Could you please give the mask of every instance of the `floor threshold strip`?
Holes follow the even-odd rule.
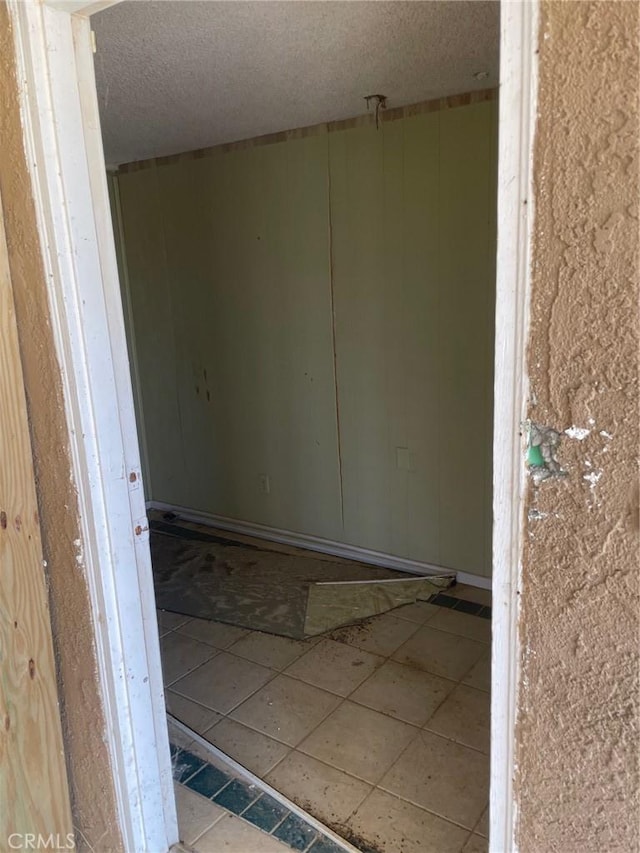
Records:
[[[247,769],[170,714],[166,714],[171,725],[198,744],[200,755],[205,754],[209,757],[208,761],[184,748],[171,743],[171,750],[174,780],[211,800],[292,849],[304,853],[361,853],[358,849]]]

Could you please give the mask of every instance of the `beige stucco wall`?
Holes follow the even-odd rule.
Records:
[[[521,853],[609,853],[639,849],[638,754],[638,464],[638,107],[639,4],[630,2],[547,2],[541,7],[539,116],[535,152],[535,219],[530,343],[528,365],[531,383],[530,417],[535,423],[561,431],[573,426],[590,431],[583,439],[563,437],[557,454],[566,476],[529,484],[523,576],[521,634],[523,649],[517,752],[518,837]]]
[[[70,478],[70,461],[59,368],[54,349],[30,180],[25,160],[17,95],[12,34],[6,5],[0,1],[0,191],[2,195],[10,263],[34,457],[38,502],[56,660],[62,724],[77,849],[108,853],[122,849],[107,749],[104,741],[105,721],[97,674],[91,612],[86,579],[77,562],[75,540],[80,540],[77,495]]]

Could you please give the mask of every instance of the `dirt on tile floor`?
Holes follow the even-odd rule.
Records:
[[[313,803],[306,801],[302,801],[297,804],[308,813],[320,820],[326,826],[346,841],[354,846],[362,853],[384,853],[384,851],[372,842],[361,835],[356,833],[344,823],[338,823],[328,822],[325,817],[321,817],[315,813]]]

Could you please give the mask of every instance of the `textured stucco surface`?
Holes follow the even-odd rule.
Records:
[[[76,841],[79,850],[118,851],[122,849],[107,750],[103,737],[105,727],[102,701],[99,691],[88,592],[84,573],[78,562],[75,542],[80,540],[77,499],[70,477],[70,465],[59,368],[55,355],[31,189],[23,146],[16,86],[12,35],[6,5],[0,2],[0,190],[2,194],[10,264],[34,458],[39,512],[49,594],[62,722]]]
[[[528,366],[531,384],[530,418],[538,424],[564,432],[556,455],[567,475],[529,486],[521,600],[523,657],[517,758],[518,836],[521,853],[608,853],[639,850],[638,756],[638,472],[638,102],[639,4],[630,2],[572,3],[548,2],[541,9],[539,109],[535,154],[535,218],[530,343]]]

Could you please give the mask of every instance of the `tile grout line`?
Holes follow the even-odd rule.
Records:
[[[433,630],[439,631],[441,633],[457,637],[461,639],[468,640],[479,643],[487,649],[491,647],[491,640],[482,640],[475,637],[470,637],[438,626],[425,624],[423,627],[429,627]]]
[[[367,793],[362,801],[354,808],[345,821],[346,826],[357,810],[361,808],[376,792],[381,792],[426,813],[455,827],[463,830],[469,833],[463,845],[467,842],[469,837],[475,833],[475,829],[469,830],[469,828],[454,820],[430,809],[410,799],[375,784],[370,792]],[[478,825],[484,813],[484,809],[474,826]]]
[[[269,670],[274,674],[245,697],[225,712],[204,705],[202,706],[219,714],[226,718],[234,711],[238,709],[243,703],[251,698],[257,693],[277,678],[282,673],[260,664],[255,664]],[[203,666],[213,660],[220,655],[215,655],[194,669],[186,673],[178,679],[170,684],[165,686],[165,689],[169,688],[190,701],[195,701],[191,697],[181,693],[175,689],[176,682],[195,672]],[[256,663],[236,655],[231,655],[236,659],[251,663]],[[225,653],[232,654],[225,649],[219,650],[219,654]],[[208,730],[221,721],[219,720],[207,729]]]
[[[471,831],[472,834],[477,834],[484,838],[484,837],[481,833],[477,833],[477,828],[482,820],[482,819],[484,815],[485,811],[487,811],[489,807],[489,803],[488,801],[485,807],[485,808],[476,822],[472,830]]]
[[[339,702],[338,704],[324,715],[313,729],[306,734],[298,741],[293,745],[286,743],[283,741],[278,741],[278,739],[270,735],[268,735],[263,731],[254,728],[250,725],[242,722],[231,717],[233,721],[241,724],[242,725],[247,725],[247,727],[267,737],[270,737],[280,743],[284,743],[282,744],[291,748],[289,749],[296,749],[299,744],[305,739],[333,713],[336,711],[342,702]],[[249,699],[259,691],[255,691],[255,693],[250,696],[230,711],[229,714],[241,707],[239,706]],[[322,691],[328,693],[333,697],[341,699],[343,698],[338,696],[335,694],[329,692],[331,691]],[[266,687],[274,679],[272,679],[264,685],[262,686]],[[318,687],[316,689],[321,690],[323,689]],[[312,687],[315,685],[307,685]]]
[[[310,755],[307,753],[302,752],[299,748],[304,741],[311,737],[314,732],[324,723],[327,718],[338,711],[342,705],[344,705],[347,701],[351,701],[349,697],[357,690],[360,685],[356,686],[347,696],[341,697],[341,702],[324,718],[299,741],[292,749],[296,751],[300,752],[304,755]],[[383,771],[378,782],[377,782],[373,783],[368,780],[362,779],[354,774],[346,774],[352,776],[360,781],[364,782],[367,784],[372,784],[374,791],[378,784],[378,783],[383,778],[386,773],[390,768],[398,759],[405,751],[403,748],[400,752],[385,771]],[[416,630],[400,644],[399,648],[406,642],[414,636],[414,635],[426,622],[424,623],[416,623]],[[391,659],[391,655],[393,655],[397,649],[396,649],[387,656],[379,655],[383,658],[383,662],[378,669],[380,668],[387,662]],[[417,729],[416,735],[411,739],[407,745],[407,747],[416,740],[420,732],[419,726],[412,726]],[[342,772],[341,768],[334,767],[333,765],[326,765]],[[427,621],[435,615],[436,614],[431,614],[427,619]],[[373,711],[377,713],[383,713],[381,712],[376,712],[375,709],[367,709]],[[384,715],[389,717],[391,719],[396,719],[388,715]],[[358,649],[361,651],[366,651],[368,650],[362,649]],[[414,724],[408,723],[404,723],[407,725],[412,725]],[[365,678],[361,684],[365,683],[366,679]],[[315,756],[311,755],[308,757],[315,758]],[[346,645],[350,645],[349,643],[343,643]],[[359,707],[367,707],[361,705]],[[316,689],[322,689],[321,687]],[[358,702],[353,704],[359,704]],[[282,760],[284,762],[284,756]],[[318,758],[314,760],[319,760]],[[405,721],[398,721],[401,722]]]
[[[350,853],[359,853],[356,848],[312,815],[308,813],[294,802],[290,800],[258,776],[227,755],[221,750],[209,743],[195,732],[168,713],[168,717],[176,729],[192,736],[192,741],[213,755],[233,772],[239,775],[246,784],[253,785],[264,794],[269,796],[288,810],[290,814],[294,815],[308,825],[318,834],[331,841],[341,849]],[[209,761],[210,766],[216,766]]]
[[[410,805],[460,829],[467,831],[469,834],[465,842],[473,835],[483,816],[487,806],[484,806],[483,810],[471,829],[467,826],[452,819],[409,798],[383,787],[379,783],[375,784],[345,771],[340,771],[356,780],[368,784],[371,788],[364,797],[352,810],[342,823],[347,824],[357,810],[362,807],[367,800],[377,791],[384,793]],[[216,791],[214,795],[205,798],[224,809],[227,813],[240,817],[264,796],[270,796],[268,792],[261,790],[257,797],[245,806],[241,812],[237,813],[230,810],[223,805],[217,802],[215,798],[231,784],[234,780],[230,779]],[[203,766],[186,779],[178,782],[191,790],[189,783],[197,775],[209,765],[204,759],[198,759],[204,761]],[[290,814],[295,814],[290,811],[279,820],[267,834],[272,836],[277,829],[281,826]],[[199,838],[225,815],[221,815],[205,830],[197,837]],[[310,843],[301,853],[308,850],[321,836],[316,836]],[[340,769],[320,759],[314,759],[332,769]],[[401,754],[407,750],[403,750]],[[394,761],[391,766],[396,762]]]
[[[266,737],[269,737],[276,742],[288,747],[289,751],[271,767],[268,773],[272,772],[290,755],[291,751],[295,751],[302,752],[303,756],[308,754],[303,752],[299,748],[303,741],[310,737],[326,720],[330,716],[338,711],[341,706],[347,701],[355,701],[350,698],[355,691],[363,684],[366,682],[366,679],[354,688],[350,693],[345,696],[340,695],[314,684],[304,681],[286,673],[284,670],[276,674],[284,675],[294,680],[298,680],[319,690],[322,690],[341,700],[336,707],[329,712],[310,730],[294,745],[280,741],[275,737],[271,735],[267,735],[265,732],[255,728],[251,725],[237,720],[230,716],[241,705],[274,680],[273,678],[266,682],[252,693],[223,715],[223,719],[229,719],[241,725],[244,725],[253,731]],[[429,716],[425,722],[425,723],[420,726],[397,718],[391,715],[373,708],[371,708],[361,703],[355,702],[359,707],[363,707],[387,717],[390,719],[394,719],[406,725],[410,725],[417,729],[418,731],[414,738],[409,743],[413,743],[417,738],[419,734],[433,717],[434,715],[447,700],[453,691],[462,683],[462,679],[466,676],[477,663],[476,660],[460,679],[457,680],[438,675],[435,673],[431,673],[427,670],[423,670],[436,677],[442,678],[447,681],[451,682],[454,686],[448,695],[446,695],[440,703]],[[431,619],[436,615],[436,612],[428,615],[425,621],[420,623],[413,622],[413,620],[402,620],[405,621],[412,621],[412,623],[416,625],[416,630],[403,641],[399,647],[386,656],[382,655],[377,655],[383,659],[383,661],[378,668],[379,669],[387,662],[391,661],[401,666],[407,665],[396,661],[392,661],[392,656],[404,643],[409,641],[418,631],[422,627],[426,626]],[[455,740],[438,734],[438,733],[433,732],[431,733],[446,740],[456,743],[461,743]],[[221,722],[223,722],[220,720],[208,727],[206,731],[209,731]],[[303,652],[297,660],[306,654],[312,651],[310,648],[307,652]],[[362,779],[359,780],[369,784],[373,784],[367,780]],[[473,747],[467,747],[475,750],[473,751],[480,751]],[[361,651],[368,651],[364,649],[358,649]],[[401,756],[405,750],[402,750],[400,754]],[[381,777],[385,775],[386,771],[384,771]],[[354,649],[359,647],[350,646]],[[393,765],[399,756],[392,763]],[[359,779],[360,777],[355,776],[353,777]],[[461,744],[459,745],[468,746],[465,744]],[[223,712],[215,712],[219,714]],[[333,768],[339,770],[341,768]],[[347,645],[351,644],[343,643]],[[315,756],[309,756],[313,758]],[[340,642],[339,640],[335,642]],[[295,661],[290,662],[294,663]]]
[[[195,837],[188,845],[192,847],[208,832],[229,813],[224,810],[215,820]]]
[[[441,813],[427,807],[405,796],[403,796],[381,786],[377,786],[374,790],[378,790],[414,807],[440,819],[473,835],[474,830],[446,816]],[[476,826],[484,813],[486,806],[482,810],[479,819],[472,825]]]
[[[226,712],[211,708],[201,703],[197,703],[210,710],[222,715],[224,719],[242,704],[253,696],[280,675],[284,675],[284,670],[277,670],[272,667],[266,665],[234,653],[231,650],[234,645],[252,634],[262,632],[250,631],[244,637],[240,637],[235,640],[228,646],[221,649],[212,645],[210,646],[216,649],[217,653],[207,660],[192,670],[185,673],[177,679],[169,684],[165,685],[165,689],[173,688],[176,693],[191,701],[198,701],[174,689],[178,681],[193,673],[223,653],[227,653],[240,660],[260,666],[271,671],[274,675],[232,707]],[[311,649],[302,652],[287,665],[288,666],[310,651]],[[221,721],[221,719],[207,728],[207,731],[211,729]],[[182,634],[197,642],[205,642]],[[177,628],[175,632],[179,632]]]
[[[251,821],[243,818],[244,814],[264,796],[271,796],[257,785],[258,794],[239,812],[235,812],[230,808],[218,802],[216,798],[236,780],[247,787],[252,784],[232,777],[211,796],[207,796],[191,787],[189,783],[202,771],[207,767],[216,766],[202,759],[198,759],[203,761],[203,766],[185,780],[177,782],[220,808],[223,812],[206,829],[197,836],[197,841],[225,816],[231,816],[243,819],[256,829],[268,835],[273,835],[276,831],[292,813],[290,810],[286,811],[269,832]],[[185,751],[189,752],[188,748],[180,748]],[[190,744],[197,743],[194,738]]]
[[[165,684],[163,689],[167,690],[171,689],[174,692],[179,692],[174,689],[176,683],[187,676],[194,673],[206,664],[215,659],[219,655],[214,653],[214,655],[192,669],[185,672],[172,681]],[[189,698],[188,696],[183,698]]]
[[[351,813],[347,819],[347,821],[351,818],[357,809],[361,807],[368,798],[377,790],[383,791],[418,808],[421,808],[425,811],[451,823],[456,826],[458,826],[462,829],[467,830],[468,828],[460,825],[450,819],[429,810],[413,802],[402,797],[391,791],[387,791],[379,785],[386,774],[406,752],[411,746],[418,739],[428,723],[442,706],[449,699],[451,694],[461,685],[463,680],[479,661],[475,661],[468,670],[464,672],[458,680],[447,678],[443,676],[439,676],[434,673],[428,673],[448,681],[455,685],[452,689],[442,700],[429,716],[422,726],[417,726],[402,720],[398,720],[417,729],[415,736],[409,742],[400,752],[387,768],[383,771],[378,781],[374,783],[370,781],[357,776],[354,774],[323,761],[315,756],[303,752],[299,748],[302,742],[312,735],[315,730],[321,725],[324,720],[308,733],[306,737],[298,744],[292,748],[292,751],[297,751],[312,758],[333,769],[343,772],[359,781],[372,785],[372,790],[366,795],[364,799]],[[415,635],[421,628],[426,626],[431,619],[435,617],[438,613],[431,613],[424,622],[418,623],[415,631],[400,644],[400,646],[388,655],[383,657],[383,662],[378,669],[382,667],[386,663],[392,660],[392,655]],[[452,738],[448,738],[438,733],[427,730],[431,734],[445,741],[454,743],[477,752],[482,755],[487,755],[476,748],[475,748],[459,742]],[[375,672],[366,678],[346,696],[342,698],[342,702],[330,713],[334,713],[347,701],[354,701],[350,698],[357,689],[369,679]],[[399,719],[380,711],[376,711],[376,709],[368,709],[384,715],[391,719]],[[290,753],[285,756],[272,768],[271,773]],[[361,707],[367,707],[358,702],[353,702]],[[397,661],[393,661],[401,666],[405,665]],[[480,642],[482,641],[471,640],[474,642]],[[481,814],[478,820],[480,820],[483,814]],[[443,633],[451,633],[449,632],[443,631]],[[367,650],[360,649],[362,652]],[[435,627],[434,630],[440,630]]]
[[[283,814],[283,815],[276,823],[269,832],[268,835],[273,835],[281,826],[292,812],[288,811]],[[271,796],[264,791],[261,791],[260,795],[252,805],[259,801],[262,797],[266,797]],[[249,806],[242,811],[241,817],[248,811],[251,806]]]
[[[353,688],[353,689],[350,693],[345,696],[341,696],[338,694],[332,694],[341,700],[335,708],[326,715],[323,719],[319,721],[317,725],[312,728],[296,745],[292,747],[292,749],[301,752],[301,750],[299,750],[300,745],[312,735],[328,718],[330,716],[338,711],[342,705],[343,705],[348,701],[350,701],[350,696],[357,690],[360,685],[356,686],[358,687]],[[383,661],[378,668],[379,669],[390,659],[391,655],[385,656],[381,655],[377,655],[383,659]],[[362,781],[368,784],[373,784],[373,783],[366,781],[368,780],[361,779],[353,774],[347,774],[355,777],[353,778],[359,779],[359,781]],[[417,631],[421,626],[421,624],[417,624],[416,630],[412,633],[417,633]],[[358,648],[360,652],[361,651],[365,651],[366,652],[368,650],[362,649],[358,647],[350,646],[353,648]],[[310,685],[316,687],[316,689],[318,689],[322,690],[324,688],[317,687],[317,685]],[[412,634],[406,639],[408,640],[414,634]],[[366,679],[365,678],[361,684],[365,683]],[[345,643],[343,644],[348,646],[351,644]],[[334,768],[336,767],[332,768],[335,769],[340,770],[340,768]],[[307,753],[302,753],[303,755],[307,755]],[[413,724],[407,723],[405,724],[409,725]],[[375,709],[368,709],[371,710],[375,711]],[[395,652],[395,651],[391,653],[392,654],[396,653]],[[286,756],[281,760],[283,761],[285,757],[288,757]],[[275,769],[276,764],[272,770]],[[334,641],[336,642],[340,642],[339,639],[338,641]],[[314,756],[310,756],[310,757],[315,758]],[[371,652],[371,654],[376,654],[372,652]],[[365,706],[359,706],[362,707],[367,707]],[[325,691],[328,692],[332,692],[330,691]],[[432,616],[434,615],[436,614],[432,614]],[[306,683],[308,682],[304,682],[302,683]],[[354,704],[358,704],[360,703],[356,703]],[[403,722],[405,721],[401,721],[399,722]],[[327,766],[331,766],[333,765],[329,765]],[[369,675],[367,678],[370,677]],[[389,718],[393,719],[392,717]],[[331,639],[331,637],[328,638]],[[380,614],[383,615],[385,614]],[[339,630],[341,629],[336,629]],[[280,763],[279,761],[278,764]]]
[[[234,722],[240,725],[244,725],[248,728],[255,732],[271,739],[291,749],[298,749],[303,740],[310,736],[331,714],[336,712],[344,702],[351,701],[359,706],[383,715],[391,719],[397,720],[406,725],[412,725],[420,730],[424,730],[427,724],[447,700],[457,687],[463,684],[464,679],[478,663],[480,658],[471,665],[459,679],[454,679],[431,672],[428,669],[423,671],[438,678],[448,681],[454,685],[450,693],[445,696],[432,712],[424,723],[420,725],[404,720],[387,713],[368,706],[351,698],[353,694],[363,684],[379,669],[387,662],[392,662],[404,667],[406,664],[393,660],[392,656],[404,643],[409,641],[420,628],[426,626],[428,622],[435,614],[431,614],[424,623],[413,623],[418,625],[416,630],[388,656],[378,655],[383,661],[378,668],[359,684],[352,689],[350,693],[344,696],[333,692],[310,682],[307,682],[300,678],[289,674],[284,671],[270,670],[275,674],[231,708],[226,713],[217,709],[210,708],[187,695],[182,693],[175,689],[176,683],[186,676],[196,672],[199,668],[219,656],[215,655],[194,669],[181,676],[170,684],[166,686],[166,689],[173,689],[174,692],[186,699],[193,702],[206,709],[222,716],[222,719],[213,723],[205,729],[205,732],[209,732],[225,719],[229,719]],[[278,675],[282,675],[328,693],[333,696],[341,700],[337,706],[320,720],[314,728],[305,735],[294,745],[279,740],[272,735],[268,735],[263,731],[259,729],[255,729],[252,725],[242,722],[230,716],[235,711],[243,704],[254,696],[261,690],[269,685]],[[313,649],[309,649],[307,652],[303,652],[300,657],[292,661],[291,665]],[[439,735],[437,735],[448,740],[453,740],[453,742],[460,743],[454,739]],[[285,756],[273,766],[269,772],[275,768],[286,756]],[[243,660],[248,660],[237,655],[232,656]],[[464,685],[470,687],[470,689],[475,689],[484,692],[478,688],[474,688],[469,685]],[[225,650],[218,650],[218,654]],[[474,642],[480,642],[482,641],[471,640]],[[477,748],[469,747],[478,751]],[[358,649],[361,651],[367,651],[363,649]],[[444,630],[443,633],[450,633]],[[434,630],[440,630],[435,627]],[[433,734],[439,734],[434,731]],[[454,636],[461,636],[454,634]],[[359,648],[352,646],[352,648]],[[347,642],[345,645],[349,645]],[[466,746],[466,744],[461,744]]]
[[[374,788],[379,788],[381,782],[384,777],[402,757],[415,742],[421,734],[426,733],[446,742],[455,744],[489,759],[489,754],[477,748],[456,740],[455,739],[429,729],[413,727],[417,729],[417,733],[400,752],[383,773],[378,782],[374,783],[361,777],[330,764],[308,753],[302,753],[331,767],[368,784],[373,784]],[[391,791],[387,791],[395,796],[400,796]]]
[[[463,684],[464,680],[482,658],[483,654],[457,679],[444,676],[424,670],[428,674],[444,680],[452,685],[451,689],[439,704],[432,711],[425,722],[420,725],[401,719],[383,711],[372,708],[352,698],[353,694],[384,665],[389,662],[395,663],[399,666],[407,666],[401,662],[393,660],[393,655],[423,627],[427,626],[430,621],[442,610],[435,610],[424,619],[419,621],[396,617],[415,626],[415,630],[408,635],[399,646],[388,654],[384,655],[351,644],[332,637],[327,637],[333,642],[340,642],[361,652],[373,654],[380,658],[380,663],[368,676],[356,685],[345,695],[336,694],[332,691],[285,671],[314,649],[317,643],[307,649],[303,650],[289,661],[281,669],[276,669],[271,666],[266,666],[258,661],[254,661],[232,651],[233,647],[245,638],[240,636],[224,649],[211,645],[215,652],[213,656],[192,670],[185,673],[165,687],[174,689],[177,694],[201,707],[221,715],[221,719],[216,720],[204,730],[208,733],[226,718],[282,745],[287,749],[286,753],[267,770],[265,775],[274,772],[286,758],[290,757],[292,752],[297,752],[302,755],[307,755],[327,767],[336,770],[371,787],[361,801],[356,804],[345,820],[345,825],[352,818],[354,814],[372,795],[376,791],[382,791],[423,811],[441,819],[468,832],[470,838],[474,833],[484,814],[484,810],[471,830],[442,815],[391,791],[386,791],[379,783],[389,770],[424,731],[444,741],[456,743],[477,753],[485,755],[481,750],[436,732],[426,729],[429,722],[456,689]],[[308,738],[334,713],[347,701],[404,724],[412,726],[417,732],[407,745],[383,772],[379,780],[375,783],[370,782],[307,753],[302,752],[299,748],[304,741]],[[293,746],[279,740],[271,735],[237,720],[230,716],[241,705],[261,690],[269,685],[280,674],[292,680],[301,682],[331,695],[340,700],[334,708],[322,717],[322,719]],[[209,708],[196,700],[175,690],[176,683],[182,678],[197,671],[201,667],[213,660],[223,651],[236,658],[263,666],[273,673],[272,677],[249,694],[225,713]],[[430,626],[435,630],[485,645],[484,641],[471,637],[466,637],[453,631]],[[181,634],[179,629],[184,627],[188,624],[189,620],[163,634],[163,638],[172,633],[176,633],[198,642],[204,642],[186,634]],[[243,813],[252,807],[263,795],[259,793],[258,797],[244,807]],[[308,851],[313,847],[318,839],[316,835],[303,850]],[[286,819],[286,814],[272,829],[269,834],[275,832]],[[233,781],[230,780],[213,795],[217,796]],[[204,768],[200,768],[185,781],[189,781]],[[199,837],[213,827],[217,821],[214,821]],[[441,604],[433,604],[434,608],[440,608]],[[479,688],[475,688],[478,692],[487,693]],[[446,608],[455,610],[455,605]],[[245,636],[251,636],[252,632],[248,632]],[[466,613],[461,610],[466,615],[479,615]],[[190,744],[197,742],[193,738]],[[215,802],[212,796],[211,801]],[[470,689],[475,689],[469,685]]]

